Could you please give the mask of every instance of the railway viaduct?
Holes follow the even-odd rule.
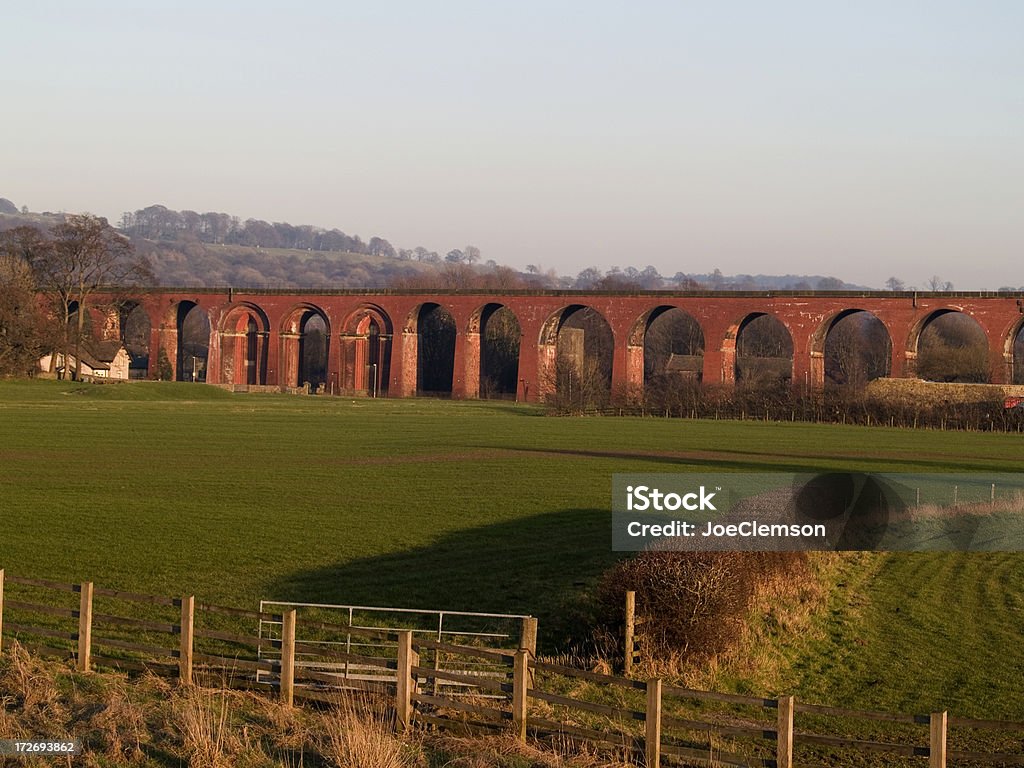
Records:
[[[417,395],[421,319],[425,310],[441,307],[452,316],[456,327],[451,393],[454,398],[477,398],[481,390],[481,337],[488,320],[503,307],[516,317],[521,331],[517,399],[537,402],[553,391],[557,337],[568,317],[588,307],[606,319],[613,341],[612,392],[627,392],[644,384],[644,335],[657,316],[671,309],[683,310],[699,324],[704,340],[702,380],[710,385],[735,382],[737,339],[746,325],[763,314],[779,320],[792,338],[792,383],[821,388],[825,379],[824,347],[827,335],[837,322],[854,312],[869,312],[883,324],[891,341],[890,376],[914,377],[920,336],[928,324],[944,314],[957,311],[975,319],[987,338],[992,383],[1013,383],[1015,341],[1024,324],[1024,298],[1004,293],[928,292],[621,292],[436,290],[326,290],[322,291],[160,288],[112,292],[96,296],[96,306],[120,307],[102,314],[105,338],[117,338],[126,309],[145,311],[150,326],[148,377],[157,379],[162,349],[174,378],[185,378],[180,340],[185,316],[198,307],[210,321],[207,383],[279,387],[298,387],[305,323],[319,316],[327,341],[326,391],[351,394],[379,393],[402,397]]]

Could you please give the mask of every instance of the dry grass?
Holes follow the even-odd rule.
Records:
[[[115,686],[104,689],[99,701],[88,720],[91,725],[91,732],[87,747],[92,751],[98,751],[106,755],[116,755],[129,763],[140,762],[144,755],[143,744],[149,741],[146,707],[133,700],[134,692],[122,686]]]
[[[176,719],[190,765],[196,768],[219,768],[230,765],[231,759],[241,751],[242,743],[231,727],[231,696],[227,692],[211,691],[189,687],[177,700]]]
[[[434,739],[431,746],[441,754],[440,765],[446,768],[600,768],[635,768],[636,763],[629,761],[625,755],[610,755],[606,752],[598,753],[588,746],[565,739],[555,739],[543,748],[536,745],[523,744],[510,737],[462,738],[447,736]]]
[[[1016,491],[1011,495],[998,497],[994,502],[984,501],[980,502],[962,503],[955,505],[920,504],[909,508],[907,512],[907,518],[911,521],[919,521],[937,518],[945,518],[964,515],[983,516],[1005,513],[1014,513],[1018,514],[1024,511],[1024,492]]]
[[[395,735],[393,718],[356,705],[352,697],[342,697],[337,704],[319,718],[314,738],[322,756],[335,768],[412,768],[426,765],[422,751],[414,741],[404,741]]]
[[[150,674],[130,679],[122,674],[77,673],[69,663],[40,660],[12,641],[5,644],[0,663],[0,738],[53,738],[82,740],[83,752],[72,763],[85,768],[133,767],[148,768],[177,764],[198,768],[330,768],[593,768],[620,763],[567,742],[544,748],[521,744],[507,736],[463,738],[419,732],[412,734],[396,733],[389,702],[368,696],[340,697],[333,705],[314,708],[287,707],[267,696],[228,688],[185,687]],[[65,765],[53,758],[19,759],[20,767]]]
[[[867,385],[866,391],[869,396],[890,402],[938,404],[983,402],[1002,399],[1011,395],[1017,396],[1024,395],[1024,386],[930,382],[913,379],[880,378],[874,380]]]

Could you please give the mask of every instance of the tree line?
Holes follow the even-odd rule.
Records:
[[[448,250],[443,259],[439,253],[420,246],[411,249],[396,248],[385,238],[375,236],[365,241],[358,235],[349,235],[337,228],[326,229],[310,225],[295,225],[285,222],[270,222],[252,218],[242,220],[237,216],[219,212],[200,213],[190,210],[177,211],[158,204],[123,214],[118,226],[125,235],[156,241],[173,242],[192,239],[206,244],[233,245],[257,248],[289,249],[322,252],[341,252],[439,264],[443,261],[473,264],[480,260],[480,249],[472,245]]]

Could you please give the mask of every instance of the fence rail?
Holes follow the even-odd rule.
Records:
[[[586,744],[593,748],[613,751],[654,768],[665,762],[774,768],[835,764],[839,752],[859,763],[881,755],[904,764],[944,768],[948,765],[1024,765],[1024,723],[948,716],[946,712],[923,714],[886,713],[796,702],[793,697],[769,698],[700,690],[584,670],[536,659],[536,620],[525,623],[518,650],[475,646],[417,636],[409,629],[362,628],[311,621],[305,631],[342,632],[361,643],[346,645],[296,640],[297,617],[294,607],[280,614],[199,603],[193,595],[171,598],[100,588],[90,582],[71,584],[9,576],[0,569],[0,654],[11,637],[38,654],[73,659],[81,672],[101,666],[177,677],[183,685],[210,683],[263,690],[290,705],[296,699],[335,702],[340,691],[361,691],[390,700],[399,728],[432,727],[463,733],[510,731],[517,739]],[[977,748],[962,737],[963,732],[1003,735],[1012,752]],[[275,637],[261,636],[261,623],[275,622]],[[869,724],[860,730],[840,727],[840,721]],[[955,749],[946,743],[953,732]]]

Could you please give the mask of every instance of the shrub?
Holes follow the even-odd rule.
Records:
[[[641,651],[646,660],[678,658],[686,662],[696,662],[713,658],[734,646],[740,639],[756,588],[770,578],[789,575],[795,577],[804,572],[807,560],[804,552],[662,552],[648,551],[618,563],[603,575],[598,588],[599,613],[606,631],[621,638],[624,621],[624,598],[627,591],[636,591],[636,614],[643,617]]]

